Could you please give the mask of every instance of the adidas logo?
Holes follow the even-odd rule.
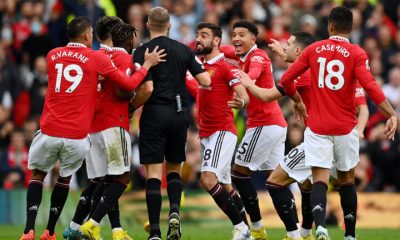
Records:
[[[52,207],[54,208],[50,208],[50,212],[53,212],[56,216],[58,213],[59,212],[57,207]]]
[[[242,158],[240,154],[239,156],[238,154],[237,159],[242,160]]]
[[[105,199],[105,197],[103,195],[100,199],[100,202],[98,203],[104,203]]]
[[[208,166],[207,162],[205,162],[203,166]]]
[[[356,221],[354,220],[356,219],[354,215],[350,213],[351,214],[349,214],[345,216],[344,215],[344,219],[352,221]]]
[[[312,212],[320,211],[324,211],[324,207],[323,209],[320,205],[316,205],[312,210]]]
[[[38,210],[38,206],[36,205],[31,206],[28,210],[31,211],[37,211]]]
[[[82,196],[83,197],[80,197],[79,201],[83,203],[82,204],[86,205],[87,201],[86,197]]]

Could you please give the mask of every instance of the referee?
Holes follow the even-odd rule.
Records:
[[[196,59],[194,54],[190,48],[178,42],[167,37],[170,27],[170,16],[166,9],[159,7],[154,7],[148,13],[147,27],[150,33],[150,41],[138,48],[134,54],[135,65],[143,64],[146,47],[151,51],[157,46],[167,52],[167,61],[152,68],[147,75],[146,80],[152,80],[154,88],[149,100],[145,102],[140,122],[140,133],[139,142],[140,162],[145,165],[147,171],[146,192],[146,200],[151,231],[148,240],[161,240],[161,232],[159,227],[161,204],[161,195],[160,190],[164,159],[166,160],[167,190],[170,203],[169,222],[169,227],[167,235],[167,240],[177,240],[181,238],[179,210],[182,190],[182,184],[180,176],[182,162],[185,161],[185,149],[187,130],[189,123],[187,108],[185,80],[187,69],[197,79],[202,86],[209,86],[211,82],[210,76]]]

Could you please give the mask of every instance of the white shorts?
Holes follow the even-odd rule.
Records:
[[[44,134],[39,130],[35,136],[29,149],[28,168],[32,170],[37,169],[44,172],[49,172],[58,160],[60,161],[60,166],[59,175],[62,177],[67,177],[73,175],[81,166],[86,154],[89,150],[91,145],[89,136],[83,139],[72,139],[48,136],[49,135]]]
[[[304,143],[301,143],[301,144],[294,148],[290,150],[290,152],[280,161],[280,165],[286,173],[288,173],[289,177],[293,179],[297,182],[302,183],[308,179],[311,179],[312,174],[311,167],[305,165],[305,158]]]
[[[338,171],[348,171],[356,166],[359,160],[359,139],[357,126],[349,134],[338,136],[320,135],[313,132],[307,127],[304,134],[305,161],[307,166],[331,169],[334,165]]]
[[[275,169],[284,156],[284,152],[287,129],[288,128],[275,125],[268,126],[261,126],[254,128],[247,129],[244,137],[236,153],[235,164],[246,167],[253,171],[262,170],[271,170]]]
[[[201,172],[206,172],[204,171],[212,172],[216,174],[219,181],[224,184],[231,184],[231,164],[237,141],[237,136],[229,131],[218,131],[210,136],[205,138],[201,138],[201,148],[202,146],[201,155],[202,162],[201,168]]]
[[[113,127],[96,133],[90,134],[93,144],[93,145],[86,157],[86,161],[88,178],[92,179],[109,175],[121,175],[126,172],[130,172],[130,167],[132,154],[130,134],[124,129],[119,127]]]

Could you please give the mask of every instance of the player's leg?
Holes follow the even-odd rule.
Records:
[[[271,174],[268,178],[266,184],[271,197],[273,201],[274,206],[285,226],[287,232],[286,236],[290,239],[301,239],[300,232],[297,226],[298,219],[297,218],[297,214],[295,214],[296,208],[294,199],[293,195],[288,187],[289,183],[290,184],[296,181],[288,176],[290,175],[279,165]]]
[[[335,139],[334,154],[335,152],[335,166],[337,170],[337,179],[339,186],[339,191],[341,199],[341,204],[343,211],[344,215],[345,231],[345,239],[355,239],[356,235],[355,231],[357,214],[357,195],[354,182],[355,180],[354,170],[359,160],[359,140],[357,128],[356,127],[353,131],[346,135],[342,136],[336,136]]]
[[[29,151],[28,168],[32,170],[32,175],[28,186],[26,212],[26,225],[21,240],[34,240],[35,236],[34,232],[35,228],[35,222],[37,214],[42,198],[43,181],[48,171],[51,170],[58,158],[58,152],[62,144],[60,139],[51,137],[44,134],[39,130],[33,140]]]
[[[101,200],[96,207],[96,209],[88,222],[83,225],[80,230],[85,233],[85,236],[93,234],[90,231],[97,229],[98,225],[104,216],[110,213],[111,209],[117,210],[118,200],[126,188],[130,181],[130,168],[131,156],[130,139],[129,133],[125,129],[118,127],[112,127],[101,132],[104,142],[107,166],[107,175],[104,180],[105,186],[103,193],[100,198]],[[121,227],[119,219],[119,211],[114,213],[110,218],[113,232],[113,239],[122,238],[125,233]]]
[[[226,184],[225,183],[224,188],[229,193],[231,197],[234,201],[237,209],[238,210],[243,221],[246,225],[250,227],[248,222],[245,208],[242,200],[240,196],[231,184]],[[229,177],[231,178],[230,174]]]
[[[306,165],[311,166],[312,170],[313,183],[311,195],[311,205],[316,228],[317,240],[324,240],[329,239],[328,231],[325,224],[326,210],[327,197],[328,183],[330,175],[330,170],[332,167],[334,157],[333,146],[333,137],[324,135],[314,134],[308,127],[305,131],[305,139],[304,144]]]
[[[216,203],[220,208],[228,217],[231,221],[234,227],[233,235],[233,239],[244,239],[250,236],[250,230],[243,220],[237,208],[234,200],[231,196],[229,191],[234,191],[231,185],[230,168],[232,157],[234,153],[237,137],[233,133],[226,131],[219,131],[208,137],[201,139],[202,152],[201,175],[201,182],[204,188],[213,198]]]
[[[99,185],[103,178],[107,173],[107,161],[104,150],[104,143],[103,138],[101,133],[94,133],[90,135],[92,145],[85,159],[87,175],[89,180],[89,183],[82,192],[72,220],[70,224],[65,228],[63,236],[66,239],[72,240],[76,239],[80,239],[79,227],[83,224],[84,219],[88,217],[92,206],[92,201],[95,191]]]
[[[302,198],[301,197],[302,203],[301,201],[302,217],[302,222],[300,232],[304,240],[311,240],[313,239],[312,232],[313,218],[311,204],[311,192],[312,186],[311,181],[307,179],[307,180],[302,183],[298,183],[298,185],[300,189]]]
[[[177,163],[166,161],[165,169],[166,171],[167,189],[168,197],[170,205],[170,209],[168,217],[168,224],[167,239],[175,240],[176,239],[180,239],[181,235],[182,235],[181,230],[180,207],[183,185],[180,173],[181,173],[182,163]]]
[[[263,228],[263,224],[259,207],[259,202],[256,190],[253,185],[250,179],[251,173],[252,172],[248,166],[251,162],[254,151],[254,147],[259,139],[262,131],[262,127],[258,127],[256,128],[252,128],[247,130],[245,135],[242,141],[237,150],[235,158],[235,162],[232,168],[232,173],[231,175],[233,184],[237,189],[242,200],[245,208],[250,217],[252,229],[258,230]]]

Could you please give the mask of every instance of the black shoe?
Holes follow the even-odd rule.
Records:
[[[178,213],[171,213],[169,217],[169,224],[167,236],[167,240],[180,240],[181,238],[181,228],[180,217]]]

